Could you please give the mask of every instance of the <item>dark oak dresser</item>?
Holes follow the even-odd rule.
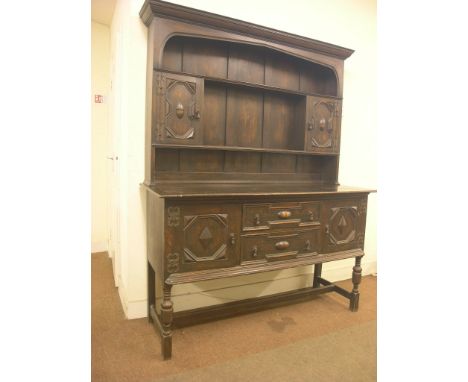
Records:
[[[348,299],[350,311],[357,311],[365,231],[367,199],[370,190],[338,185],[338,178],[344,61],[354,51],[334,45],[202,11],[165,2],[152,0],[143,5],[140,16],[149,29],[148,40],[145,169],[147,201],[148,315],[161,336],[162,353],[165,360],[172,356],[172,327],[220,318],[306,299],[321,293],[336,292]],[[303,289],[174,313],[170,293],[173,285],[284,269],[314,264],[313,286]],[[352,273],[353,290],[347,291],[321,277],[322,263],[355,257]],[[156,304],[156,294],[162,295],[162,303]]]

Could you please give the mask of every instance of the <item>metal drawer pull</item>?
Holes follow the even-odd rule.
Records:
[[[235,245],[236,241],[234,232],[233,234],[232,232],[230,235],[230,243],[232,246]]]
[[[260,218],[259,214],[255,214],[254,219],[254,224],[256,225],[260,225]]]
[[[252,249],[252,257],[255,257],[253,258],[257,257],[258,251],[257,245],[256,247],[255,245]]]
[[[289,246],[290,245],[288,241],[280,241],[275,244],[275,247],[279,250],[287,249]]]
[[[291,212],[286,210],[282,211],[279,211],[277,215],[278,215],[279,218],[284,219],[291,217]]]
[[[308,211],[309,215],[309,220],[312,221],[314,220],[314,215],[313,211],[310,210]]]
[[[305,249],[306,251],[310,251],[311,249],[311,247],[310,240],[307,240],[305,244]]]

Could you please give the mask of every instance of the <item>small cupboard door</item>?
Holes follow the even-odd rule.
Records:
[[[191,144],[201,144],[203,137],[202,126],[204,83],[202,78],[159,72],[155,72],[154,80],[153,115],[156,143]]]
[[[341,101],[326,98],[307,96],[306,127],[306,142],[305,147],[306,151],[322,152],[337,153],[339,148],[339,138]]]
[[[226,204],[222,205],[200,204],[176,204],[167,206],[165,219],[166,225],[166,273],[175,273],[227,267],[238,264],[240,247],[239,242],[241,208],[237,205]]]
[[[341,251],[359,248],[363,248],[364,240],[367,203],[367,198],[362,198],[358,199],[352,199],[328,201],[323,204],[324,209],[323,213],[325,221],[323,228],[324,235],[323,240],[325,253]]]

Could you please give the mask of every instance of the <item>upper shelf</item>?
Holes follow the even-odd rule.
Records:
[[[199,145],[180,145],[169,143],[170,144],[153,143],[153,146],[157,148],[187,149],[219,150],[226,151],[230,151],[257,152],[273,153],[282,154],[288,154],[305,155],[312,156],[316,155],[321,156],[338,156],[338,153],[322,152],[315,152],[300,150],[281,149],[269,148],[242,147],[234,146],[221,146]]]
[[[182,72],[171,70],[164,69],[159,71],[164,73],[177,74],[185,75],[204,79],[205,83],[222,84],[242,87],[265,90],[266,91],[275,93],[296,95],[299,96],[307,96],[307,95],[338,100],[342,100],[342,98],[336,96],[319,94],[319,93],[299,91],[256,83],[246,82],[245,81],[233,80],[222,78],[205,76],[188,72]]]

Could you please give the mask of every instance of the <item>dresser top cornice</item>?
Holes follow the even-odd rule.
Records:
[[[204,11],[159,0],[146,0],[140,11],[140,16],[145,25],[149,26],[155,16],[163,18],[173,19],[180,21],[241,34],[271,41],[313,51],[344,60],[353,54],[354,50],[313,39],[282,31],[252,23]]]

